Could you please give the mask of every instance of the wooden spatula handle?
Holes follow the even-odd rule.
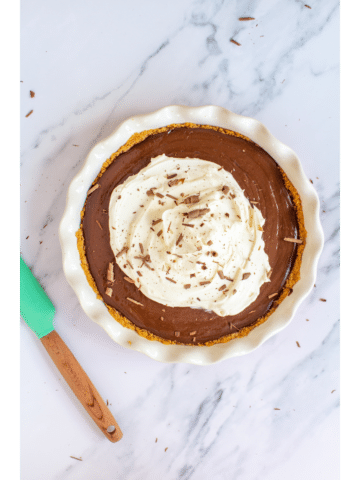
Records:
[[[40,339],[62,375],[79,400],[92,418],[107,438],[112,442],[116,442],[122,438],[122,433],[112,414],[88,377],[74,356],[55,330]]]

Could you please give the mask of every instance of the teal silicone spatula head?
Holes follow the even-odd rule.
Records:
[[[34,331],[38,338],[41,338],[48,334],[54,330],[53,321],[55,313],[55,308],[39,283],[20,256],[20,309],[21,315],[30,328]]]

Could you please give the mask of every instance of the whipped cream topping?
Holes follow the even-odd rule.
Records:
[[[262,227],[265,221],[259,209],[251,204],[232,175],[215,163],[193,158],[178,159],[161,155],[152,159],[149,165],[116,187],[112,193],[109,206],[110,243],[117,263],[126,276],[150,299],[166,306],[201,308],[215,312],[218,316],[237,315],[258,297],[261,285],[269,280],[270,267],[262,235]]]

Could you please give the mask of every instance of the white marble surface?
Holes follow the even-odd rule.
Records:
[[[44,286],[56,308],[55,327],[80,362],[115,415],[125,437],[116,444],[109,443],[95,427],[54,366],[38,339],[21,319],[21,480],[183,479],[286,480],[319,479],[334,480],[339,478],[339,57],[339,9],[338,0],[310,0],[308,9],[301,0],[211,1],[184,0],[180,2],[135,0],[131,2],[35,0],[21,3],[21,250],[24,258]],[[298,311],[290,325],[251,354],[206,367],[161,364],[114,343],[103,330],[86,317],[63,274],[57,229],[64,209],[67,187],[92,146],[130,115],[150,112],[168,104],[198,105],[215,104],[262,121],[276,137],[295,150],[320,197],[325,241],[315,288]],[[255,21],[239,22],[241,16],[255,17]],[[30,98],[29,90],[35,91],[35,98]],[[233,37],[241,46],[229,42]]]

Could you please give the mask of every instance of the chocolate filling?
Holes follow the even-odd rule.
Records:
[[[138,327],[166,340],[195,344],[213,341],[252,325],[275,305],[280,295],[271,297],[275,292],[280,294],[294,264],[299,244],[284,241],[285,237],[298,239],[299,227],[295,206],[291,195],[285,186],[282,172],[272,157],[256,144],[238,136],[231,136],[214,129],[181,127],[153,134],[120,155],[109,165],[98,180],[100,186],[88,196],[85,206],[82,227],[86,257],[89,269],[98,290],[107,305],[112,307]],[[221,317],[212,312],[185,307],[168,307],[150,300],[139,291],[134,284],[124,281],[125,275],[114,262],[114,278],[111,297],[104,295],[109,284],[107,278],[108,264],[114,261],[114,254],[110,246],[108,210],[110,197],[115,187],[148,165],[151,159],[161,154],[179,158],[191,157],[215,162],[232,174],[249,200],[255,202],[265,219],[263,235],[267,255],[272,269],[271,281],[262,285],[259,296],[251,305],[237,315]],[[143,305],[143,307],[127,301],[128,297]],[[196,330],[196,340],[191,335]],[[132,266],[126,265],[125,271]],[[98,222],[104,227],[99,228]]]

